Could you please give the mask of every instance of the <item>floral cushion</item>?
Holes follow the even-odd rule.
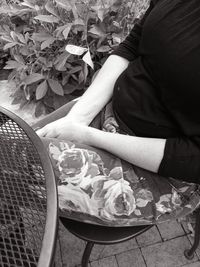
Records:
[[[57,178],[60,216],[80,221],[96,224],[114,226],[126,226],[152,224],[182,217],[192,212],[200,203],[199,186],[194,184],[178,181],[172,178],[165,178],[158,175],[132,165],[124,161],[105,151],[81,144],[77,144],[66,141],[45,138],[43,141],[47,149]]]

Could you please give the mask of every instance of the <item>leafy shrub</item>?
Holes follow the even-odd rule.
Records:
[[[2,48],[4,52],[10,54],[10,58],[6,63],[5,69],[11,70],[8,80],[13,80],[16,85],[16,90],[13,95],[14,99],[13,104],[20,103],[21,107],[26,104],[32,101],[36,101],[36,106],[35,115],[38,116],[45,112],[50,112],[77,96],[81,95],[88,85],[95,71],[99,69],[109,53],[123,40],[130,30],[138,14],[142,14],[142,10],[145,5],[139,5],[133,0],[44,0],[9,0],[1,0],[0,14],[1,18],[0,35],[0,49]]]

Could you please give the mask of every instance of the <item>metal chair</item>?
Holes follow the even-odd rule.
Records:
[[[111,245],[123,242],[136,237],[141,234],[150,229],[154,225],[147,225],[127,227],[110,227],[97,225],[87,224],[89,223],[80,222],[72,220],[62,217],[60,217],[61,222],[67,230],[79,238],[87,242],[83,254],[81,263],[82,267],[87,267],[89,262],[90,255],[93,247],[95,244],[106,245]],[[184,251],[185,257],[190,260],[193,259],[196,250],[199,244],[200,238],[200,208],[195,211],[195,233],[194,242],[191,248]]]
[[[195,228],[194,241],[192,247],[190,249],[186,249],[184,252],[185,257],[189,260],[193,259],[194,255],[195,252],[199,244],[200,240],[200,208],[198,208],[195,212]]]
[[[106,245],[111,245],[123,242],[128,240],[134,238],[139,235],[151,228],[154,225],[147,225],[127,227],[110,227],[97,225],[87,224],[89,223],[80,222],[68,219],[61,217],[60,219],[63,225],[73,234],[79,238],[87,242],[82,258],[82,267],[87,267],[89,262],[90,255],[93,247],[95,244]]]

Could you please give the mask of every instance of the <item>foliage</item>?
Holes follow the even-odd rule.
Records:
[[[6,63],[5,69],[11,70],[8,80],[13,80],[16,84],[16,91],[13,95],[14,99],[13,103],[20,103],[22,108],[27,102],[36,101],[36,117],[45,112],[51,112],[78,95],[82,94],[90,82],[91,78],[95,72],[102,64],[107,56],[124,38],[130,30],[138,14],[136,11],[137,3],[133,0],[41,0],[0,0],[0,15],[1,19],[0,34],[0,50],[10,54],[10,58]]]

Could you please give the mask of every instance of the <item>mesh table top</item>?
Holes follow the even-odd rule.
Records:
[[[40,139],[28,125],[15,115],[4,109],[0,108],[0,266],[4,267],[17,266],[51,266],[54,255],[57,226],[57,196],[55,180],[49,159],[47,155]]]

